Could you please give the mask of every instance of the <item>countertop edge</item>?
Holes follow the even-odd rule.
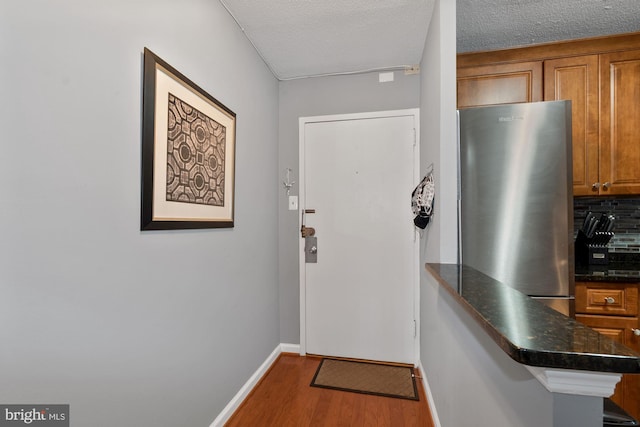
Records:
[[[584,353],[569,351],[538,350],[519,346],[515,344],[506,337],[468,301],[444,278],[440,274],[435,268],[444,264],[426,263],[425,266],[427,270],[435,279],[460,305],[510,358],[521,364],[534,367],[618,373],[640,373],[640,359],[626,356]]]

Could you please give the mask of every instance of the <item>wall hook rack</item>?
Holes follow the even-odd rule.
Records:
[[[286,176],[284,181],[283,182],[284,188],[286,189],[287,195],[288,197],[290,194],[291,189],[296,182],[295,181],[291,181],[291,175],[292,169],[287,167],[286,172]]]

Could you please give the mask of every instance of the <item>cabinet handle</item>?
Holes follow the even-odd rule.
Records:
[[[614,298],[612,297],[605,297],[604,299],[606,304],[612,304],[616,302]]]
[[[592,190],[596,191],[600,188],[601,184],[598,182],[592,184]]]
[[[632,328],[631,329],[631,330],[635,336],[640,336],[640,329]]]
[[[606,190],[611,186],[610,182],[606,182],[603,184],[603,188]]]

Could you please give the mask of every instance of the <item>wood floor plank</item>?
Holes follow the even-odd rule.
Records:
[[[260,426],[276,426],[353,427],[357,426],[368,427],[374,426],[387,427],[434,427],[431,415],[421,383],[417,379],[420,401],[392,398],[311,387],[310,384],[322,358],[283,353],[276,361],[225,425],[229,427]]]

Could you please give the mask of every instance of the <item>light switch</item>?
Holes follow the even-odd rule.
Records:
[[[290,210],[297,210],[298,208],[298,196],[291,196],[290,194],[288,203],[289,209]]]
[[[389,82],[393,82],[394,80],[394,72],[383,72],[379,73],[379,81],[380,83]]]

